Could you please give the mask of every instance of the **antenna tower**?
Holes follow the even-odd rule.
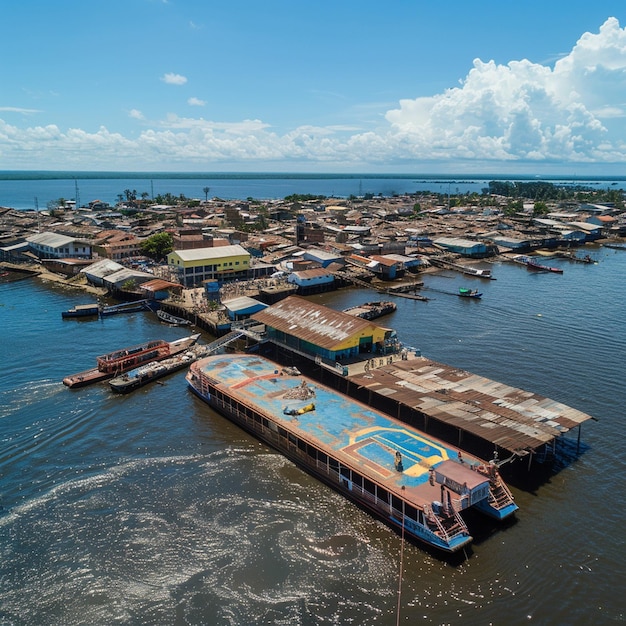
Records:
[[[37,215],[37,231],[39,234],[40,230],[40,218],[38,202],[38,198],[34,196],[34,204]]]
[[[78,209],[80,206],[79,190],[77,181],[75,178],[75,209]]]

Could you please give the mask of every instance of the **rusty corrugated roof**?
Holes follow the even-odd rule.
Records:
[[[154,292],[163,290],[171,288],[176,288],[181,289],[182,287],[179,283],[175,283],[161,279],[155,279],[142,284],[140,285],[141,289]]]
[[[378,327],[371,322],[342,312],[335,311],[324,306],[316,304],[298,296],[291,296],[252,316],[252,319],[284,333],[309,342],[326,349],[332,350],[341,343],[353,335],[371,335],[371,329]]]
[[[351,376],[350,380],[374,392],[385,396],[443,422],[473,434],[511,452],[522,453],[535,450],[576,426],[591,418],[591,416],[554,400],[443,364],[421,357],[416,359],[395,362],[365,373]]]

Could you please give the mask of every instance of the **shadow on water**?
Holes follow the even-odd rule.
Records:
[[[511,486],[529,493],[534,493],[543,485],[547,484],[557,475],[577,462],[583,455],[592,449],[589,444],[566,437],[562,437],[556,440],[554,449],[542,455],[536,455],[532,458],[530,468],[528,460],[520,459],[509,464],[505,464],[500,467],[500,473],[505,481]]]
[[[513,528],[519,523],[515,513],[504,520],[499,521],[486,516],[478,511],[470,509],[463,512],[463,518],[468,528],[473,539],[472,545],[479,545],[489,540],[495,536],[504,533]]]

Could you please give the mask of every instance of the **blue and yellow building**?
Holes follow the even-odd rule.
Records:
[[[175,250],[167,255],[168,266],[175,270],[181,283],[186,287],[197,286],[208,280],[216,280],[220,282],[239,279],[248,279],[251,255],[246,249],[239,245],[227,245],[211,247],[180,250]]]
[[[355,358],[360,355],[381,355],[397,352],[398,345],[395,331],[375,324],[370,321],[328,308],[297,296],[291,296],[253,315],[254,320],[265,325],[267,338],[279,342],[299,351],[333,361]]]

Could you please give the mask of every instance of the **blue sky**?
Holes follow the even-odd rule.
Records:
[[[277,172],[601,174],[622,176],[626,159],[626,3],[620,1],[544,0],[467,2],[454,0],[438,3],[415,0],[319,0],[313,3],[290,0],[106,0],[23,0],[3,6],[3,33],[0,44],[0,170],[224,171]]]

